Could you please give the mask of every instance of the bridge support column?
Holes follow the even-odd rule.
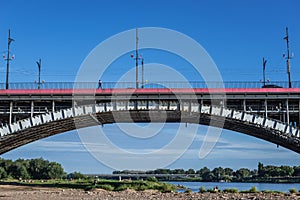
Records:
[[[286,101],[286,122],[289,126],[290,123],[289,116],[289,107],[288,98]]]
[[[245,113],[246,111],[246,99],[243,99],[243,109]]]
[[[297,125],[299,128],[300,124],[300,101],[299,99],[298,106],[298,123]]]
[[[268,117],[267,104],[267,100],[266,98],[264,102],[265,110],[265,117],[267,118]]]
[[[34,109],[34,101],[31,101],[31,117],[33,117]]]
[[[10,102],[10,106],[9,117],[9,124],[13,123],[12,122],[12,118],[13,106],[13,102]]]

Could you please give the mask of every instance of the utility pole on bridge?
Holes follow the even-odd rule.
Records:
[[[139,87],[139,81],[138,66],[139,65],[138,62],[139,59],[142,59],[142,88],[144,84],[143,81],[144,77],[143,72],[144,74],[144,60],[141,55],[141,58],[139,58],[138,45],[138,28],[136,28],[136,43],[135,58],[133,54],[129,55],[131,56],[131,58],[135,59],[136,73],[136,89],[140,88]]]
[[[41,59],[40,59],[37,61],[36,62],[38,66],[38,89],[40,89],[41,83],[40,79],[41,65]]]
[[[135,57],[136,61],[136,88],[137,90],[139,86],[138,73],[138,28],[136,28],[136,59]]]
[[[282,38],[286,40],[287,48],[287,57],[284,58],[286,58],[287,68],[288,78],[289,84],[289,88],[293,87],[292,86],[291,81],[290,66],[290,58],[291,60],[289,45],[289,40],[288,31],[288,27],[286,27],[286,37]]]
[[[8,48],[6,62],[7,60],[7,64],[6,79],[6,89],[9,89],[9,70],[10,60],[14,59],[14,55],[11,59],[10,56],[10,46],[11,42],[12,42],[15,40],[10,37],[10,30],[9,28],[8,35]]]

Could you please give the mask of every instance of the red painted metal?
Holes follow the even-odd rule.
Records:
[[[168,88],[146,88],[142,89],[38,89],[16,89],[0,90],[0,95],[47,95],[45,94],[54,95],[61,95],[84,94],[95,94],[99,95],[122,94],[133,94],[131,93],[140,94],[165,94],[174,93],[189,94],[193,93],[198,94],[205,94],[212,93],[210,94],[224,93],[229,94],[233,93],[237,94],[252,93],[300,93],[300,88],[224,88],[226,89],[218,88],[214,88],[210,89],[206,88],[172,88],[174,89]]]

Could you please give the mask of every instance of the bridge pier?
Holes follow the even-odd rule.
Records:
[[[33,117],[34,111],[34,101],[31,101],[31,109],[30,116]]]
[[[57,111],[55,109],[55,101],[53,99],[52,104],[52,112],[53,112]]]
[[[286,122],[289,126],[290,123],[289,114],[289,102],[287,98],[286,101]]]
[[[267,104],[267,100],[266,98],[264,102],[265,110],[265,116],[267,119],[268,115],[268,111]]]
[[[300,112],[298,112],[298,123],[297,125],[299,128],[300,124]],[[298,109],[300,109],[300,99],[298,102]]]
[[[13,107],[13,103],[11,100],[10,104],[9,115],[9,124],[13,123],[12,122],[12,117]]]

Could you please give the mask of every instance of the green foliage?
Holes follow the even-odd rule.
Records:
[[[159,187],[158,186],[158,190],[164,193],[174,192],[176,189],[176,187],[170,184],[163,183],[163,185]]]
[[[228,193],[238,193],[239,192],[237,188],[227,188],[229,189],[224,189],[223,192]]]
[[[259,192],[255,186],[252,186],[251,189],[245,191],[241,191],[241,193],[255,193]]]
[[[116,188],[115,187],[115,191],[123,191],[129,189],[127,185],[125,184],[123,184],[121,185]]]
[[[68,180],[69,179],[86,179],[87,177],[81,173],[79,172],[74,171],[76,172],[74,172],[67,175]]]
[[[147,181],[154,182],[158,182],[157,178],[153,176],[151,176],[147,178]]]
[[[250,193],[254,193],[258,192],[257,188],[254,186],[253,185],[249,191]]]
[[[217,180],[221,180],[225,175],[225,170],[221,167],[219,167],[214,169],[213,168],[212,172],[215,178],[216,176]]]
[[[188,189],[186,189],[184,193],[188,193],[188,194],[192,193],[192,191],[189,187]]]
[[[189,169],[184,173],[189,174],[195,174],[195,170],[193,169]]]
[[[104,185],[97,185],[97,188],[99,188],[109,191],[113,191],[114,189],[115,188],[111,185],[107,184],[102,184]]]
[[[242,168],[240,169],[235,172],[235,177],[236,175],[237,180],[242,180],[249,177],[250,175],[250,170],[245,168]]]
[[[291,194],[295,194],[299,192],[298,191],[296,188],[293,188],[289,189],[289,191]]]
[[[41,158],[37,158],[39,159],[34,159],[28,160],[20,159],[14,160],[16,161],[0,159],[0,176],[1,178],[5,178],[10,177],[16,179],[48,179],[61,178],[65,173],[61,165],[57,163],[53,162],[50,162]]]
[[[271,190],[263,190],[260,192],[267,193],[276,194],[280,194],[283,192]]]
[[[7,174],[5,168],[1,167],[0,168],[0,179],[7,178]]]
[[[300,166],[294,166],[293,169],[294,171],[293,176],[300,176]]]
[[[202,193],[206,192],[205,188],[206,187],[202,186],[199,188],[199,192]]]
[[[217,191],[213,189],[207,189],[207,192],[212,193],[217,193]]]

